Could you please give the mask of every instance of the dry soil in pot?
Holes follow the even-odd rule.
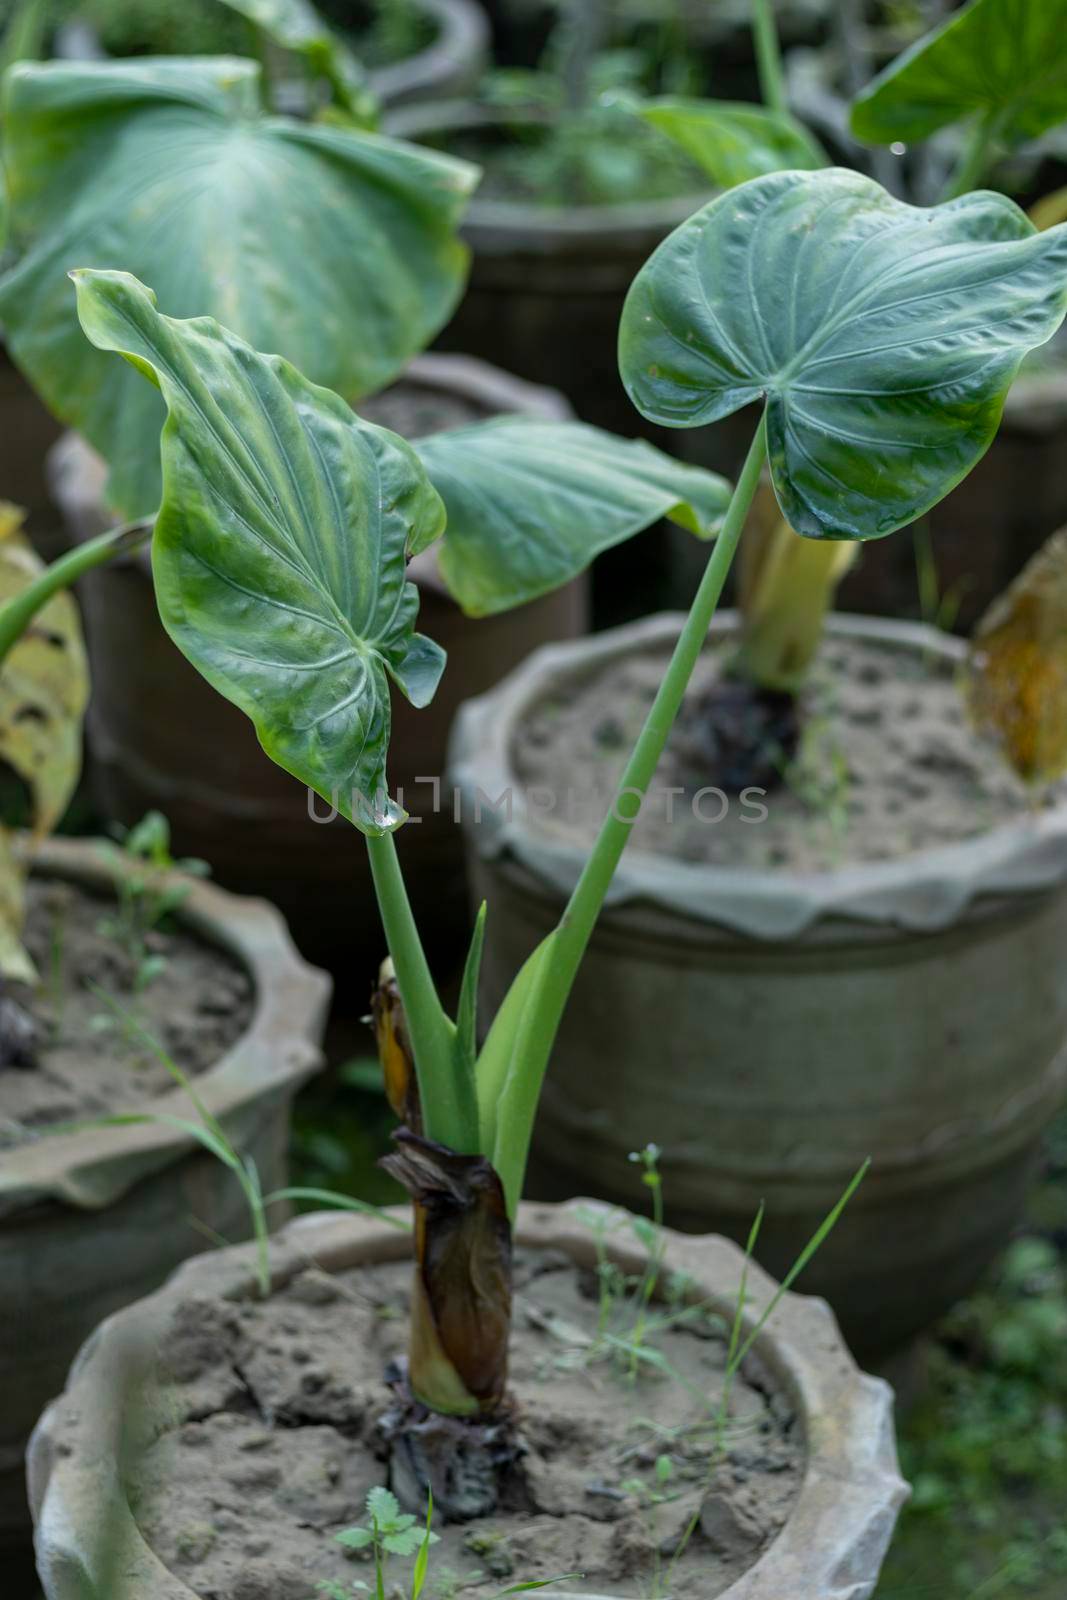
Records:
[[[189,1295],[176,1310],[165,1352],[173,1424],[139,1462],[130,1493],[143,1534],[166,1566],[198,1595],[217,1600],[311,1600],[321,1579],[348,1586],[373,1572],[336,1542],[334,1534],[365,1519],[366,1491],[387,1478],[376,1424],[392,1400],[382,1374],[405,1349],[411,1268],[405,1262],[367,1266],[331,1278],[311,1267],[265,1305]],[[427,1596],[480,1594],[509,1582],[583,1572],[569,1587],[635,1597],[648,1594],[658,1559],[668,1561],[707,1488],[709,1447],[725,1365],[728,1330],[720,1317],[692,1313],[652,1342],[678,1379],[648,1367],[629,1380],[625,1358],[588,1360],[598,1318],[598,1282],[561,1253],[525,1251],[519,1254],[511,1384],[526,1455],[510,1477],[500,1513],[465,1524],[438,1525]],[[712,1600],[748,1569],[784,1525],[799,1489],[807,1447],[793,1404],[765,1367],[750,1357],[730,1396],[725,1451],[695,1533],[672,1583],[672,1592]],[[658,1483],[654,1463],[666,1451],[673,1462],[670,1480]],[[670,1440],[640,1418],[653,1418],[660,1429],[694,1429]],[[411,1565],[398,1560],[391,1570],[398,1581]]]
[[[718,641],[707,648],[694,674],[685,704],[633,833],[633,848],[700,864],[815,872],[851,864],[899,859],[922,849],[969,840],[1025,813],[1032,799],[992,746],[969,726],[952,665],[863,638],[825,639],[803,698],[804,734],[796,757],[778,762],[783,779],[766,793],[732,794],[701,752],[702,697],[718,681],[734,647]],[[590,845],[667,665],[668,651],[651,646],[625,660],[599,663],[583,679],[560,688],[532,708],[514,734],[513,765],[522,786],[557,796],[554,808],[530,807],[530,826],[547,836]],[[1063,800],[1063,785],[1047,801]]]
[[[161,964],[151,980],[137,987],[136,960],[104,925],[116,917],[116,904],[69,882],[33,880],[28,887],[26,945],[44,979],[38,987],[10,983],[4,988],[34,1021],[37,1039],[33,1065],[0,1068],[0,1152],[39,1137],[51,1127],[140,1109],[173,1086],[173,1078],[143,1036],[147,1035],[191,1077],[212,1067],[248,1028],[254,994],[248,974],[232,956],[169,925],[148,934],[148,954]],[[110,1009],[101,991],[131,1019],[129,1027]]]

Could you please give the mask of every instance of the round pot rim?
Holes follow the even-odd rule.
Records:
[[[990,897],[1016,899],[1056,889],[1067,880],[1067,803],[1000,825],[970,840],[932,848],[888,862],[859,863],[820,873],[708,865],[680,861],[636,849],[625,851],[606,901],[608,909],[650,904],[686,921],[765,941],[793,940],[831,918],[925,933],[947,929]],[[535,653],[494,690],[462,706],[449,750],[449,777],[458,794],[467,849],[478,858],[505,866],[512,863],[562,899],[572,890],[587,854],[585,848],[532,831],[521,790],[515,783],[509,747],[515,722],[555,684],[635,651],[674,644],[684,619],[680,613],[664,613],[572,643],[546,647]],[[959,663],[965,655],[963,642],[925,625],[859,615],[835,614],[826,621],[830,637],[867,639]],[[735,612],[718,614],[711,631],[722,634],[736,627]],[[495,796],[511,791],[510,815],[490,807]],[[479,793],[481,816],[477,826],[471,822]]]
[[[432,94],[439,83],[447,83],[457,65],[465,62],[480,63],[489,57],[490,33],[488,16],[475,0],[415,0],[418,6],[436,25],[435,36],[425,47],[368,73],[368,86],[386,108],[394,98]],[[95,27],[72,18],[58,30],[58,56],[69,60],[107,58]],[[293,99],[300,104],[306,92],[304,82],[294,79],[289,86],[281,85],[284,100],[286,87],[291,87]],[[77,30],[72,33],[71,20]]]
[[[558,242],[588,239],[606,242],[611,235],[624,234],[652,248],[669,231],[683,222],[714,198],[717,192],[709,181],[705,187],[684,194],[656,200],[618,202],[601,205],[588,204],[540,206],[533,203],[479,198],[476,190],[465,211],[461,231],[476,249],[485,248],[493,238],[502,249],[505,235],[523,235],[522,246],[537,254],[550,254]],[[415,103],[390,110],[385,129],[392,136],[417,142],[428,134],[492,128],[506,122],[545,122],[545,117],[518,109],[505,111],[462,98]]]
[[[422,96],[433,90],[437,83],[448,79],[455,64],[466,60],[478,62],[488,58],[490,46],[489,16],[475,0],[417,0],[419,8],[430,15],[437,25],[436,36],[426,47],[398,61],[371,71],[368,76],[371,89],[387,108],[395,96]]]
[[[131,1458],[157,1435],[167,1397],[150,1383],[177,1302],[193,1292],[244,1300],[255,1295],[254,1255],[248,1246],[237,1246],[185,1262],[160,1291],[111,1316],[94,1332],[74,1363],[64,1395],[49,1407],[35,1430],[28,1452],[28,1478],[40,1574],[51,1600],[72,1593],[103,1593],[101,1530],[110,1521],[109,1566],[127,1576],[124,1591],[110,1600],[198,1600],[196,1593],[166,1569],[139,1532],[122,1483]],[[775,1375],[800,1413],[806,1451],[802,1483],[786,1525],[757,1561],[720,1600],[861,1600],[869,1594],[909,1488],[899,1475],[893,1427],[893,1394],[887,1382],[860,1373],[824,1300],[787,1292],[753,1349]],[[297,1218],[270,1241],[272,1288],[278,1290],[309,1265],[334,1273],[362,1263],[402,1260],[410,1251],[410,1239],[378,1218],[322,1212]],[[730,1317],[744,1285],[743,1328],[752,1329],[778,1286],[733,1243],[716,1236],[697,1237],[664,1230],[667,1263],[692,1275],[695,1291]],[[519,1244],[563,1251],[582,1264],[595,1264],[595,1242],[575,1211],[601,1202],[573,1201],[565,1205],[523,1204],[515,1232]],[[636,1246],[612,1245],[610,1253],[625,1269],[641,1271],[642,1258]],[[140,1400],[136,1437],[128,1422],[126,1398],[136,1390]],[[546,1600],[612,1600],[608,1597],[543,1591]]]
[[[511,414],[545,422],[566,422],[574,419],[573,408],[561,391],[523,379],[479,358],[462,354],[427,352],[413,358],[388,388],[408,381],[418,388],[459,396],[485,408],[489,416]],[[47,477],[53,496],[61,507],[73,506],[83,492],[79,480],[88,469],[102,474],[99,499],[102,503],[107,469],[102,457],[77,430],[66,429],[47,454]],[[407,572],[419,585],[456,605],[439,571],[438,548],[435,544],[413,559]],[[67,518],[76,545],[87,542],[99,532],[89,519],[74,515]],[[151,576],[151,543],[118,558],[116,564],[137,563],[145,574]]]
[[[173,914],[183,928],[230,952],[246,969],[254,986],[253,1009],[247,1029],[211,1068],[196,1078],[197,1093],[210,1113],[225,1125],[240,1118],[267,1096],[290,1097],[322,1065],[319,1045],[332,990],[329,975],[305,962],[293,943],[282,915],[265,899],[234,895],[207,881],[174,873],[168,881],[180,883],[188,892]],[[0,1221],[43,1203],[58,1202],[79,1209],[101,1209],[116,1202],[137,1183],[201,1147],[192,1136],[173,1126],[148,1123],[117,1127],[84,1127],[76,1131],[51,1133],[4,1153],[0,1168]],[[116,852],[105,854],[100,841],[53,839],[36,848],[31,857],[33,873],[105,893],[137,870]],[[191,1112],[185,1092],[176,1086],[157,1098],[152,1107],[163,1113],[188,1118]]]

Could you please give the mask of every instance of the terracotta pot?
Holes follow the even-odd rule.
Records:
[[[164,1403],[152,1377],[177,1302],[194,1292],[242,1299],[256,1292],[247,1251],[230,1250],[190,1262],[161,1292],[108,1320],[86,1345],[73,1369],[65,1395],[45,1412],[28,1453],[30,1491],[37,1527],[38,1570],[47,1600],[200,1600],[193,1590],[165,1569],[139,1534],[124,1485],[136,1476],[136,1456],[163,1422]],[[748,1572],[719,1597],[726,1600],[863,1600],[872,1592],[906,1489],[898,1474],[892,1427],[892,1397],[888,1386],[857,1371],[823,1302],[788,1294],[757,1342],[756,1351],[798,1409],[807,1451],[806,1470],[796,1503],[783,1531]],[[279,1288],[311,1261],[329,1274],[366,1263],[402,1259],[411,1244],[393,1228],[365,1218],[319,1214],[294,1221],[272,1244],[273,1282]],[[666,1268],[691,1275],[695,1296],[732,1317],[743,1269],[743,1254],[727,1241],[667,1234]],[[566,1208],[524,1205],[516,1236],[522,1245],[564,1252],[588,1268],[595,1263],[592,1236]],[[750,1328],[775,1291],[772,1281],[756,1268],[749,1281],[745,1321]],[[634,1251],[612,1251],[625,1271],[640,1272],[644,1264]],[[545,1590],[545,1600],[611,1600],[604,1596],[580,1596]]]
[[[341,1002],[364,1009],[368,985],[384,950],[376,915],[361,914],[373,898],[364,842],[341,818],[330,824],[312,821],[307,790],[266,758],[245,715],[211,689],[170,642],[158,619],[147,553],[90,573],[80,586],[94,686],[88,722],[95,796],[104,814],[130,825],[153,807],[170,819],[176,852],[208,859],[219,882],[238,891],[264,893],[281,908],[303,953],[350,979]],[[449,662],[434,702],[419,712],[395,695],[389,774],[412,816],[399,843],[416,915],[430,951],[453,960],[467,918],[461,845],[448,808],[436,806],[430,779],[441,779],[450,724],[460,701],[484,691],[545,640],[575,637],[585,626],[585,586],[582,580],[513,612],[474,621],[464,616],[443,586],[432,550],[411,565],[421,592],[419,627],[447,649]],[[465,358],[422,357],[404,381],[443,396],[462,396],[487,415],[511,410],[558,421],[569,413],[561,398]],[[103,501],[104,468],[81,441],[70,434],[54,455],[54,493],[74,538],[89,539],[112,521]],[[314,815],[327,817],[328,807],[316,801]]]
[[[57,1393],[78,1346],[104,1317],[155,1288],[177,1264],[203,1248],[203,1239],[188,1223],[191,1214],[223,1237],[249,1237],[249,1219],[231,1174],[176,1127],[145,1125],[54,1134],[0,1154],[0,1564],[30,1538],[21,1464],[26,1441],[43,1406]],[[176,916],[186,929],[235,955],[254,981],[255,1007],[248,1029],[217,1065],[197,1079],[198,1093],[234,1139],[257,1163],[265,1191],[285,1185],[290,1105],[296,1092],[321,1064],[319,1050],[330,993],[328,978],[299,959],[279,914],[265,901],[235,897],[202,880],[193,880]],[[35,872],[104,893],[114,884],[116,869],[94,842],[55,841],[44,846],[35,858]],[[159,1110],[188,1117],[188,1100],[178,1088],[160,1098]]]
[[[638,1203],[639,1175],[624,1156],[652,1139],[661,1145],[667,1216],[683,1227],[745,1236],[761,1200],[767,1204],[758,1257],[781,1275],[830,1210],[866,1156],[874,1166],[805,1279],[828,1298],[860,1359],[879,1360],[897,1350],[973,1286],[1019,1221],[1044,1129],[1063,1101],[1067,1055],[1067,806],[959,842],[901,859],[814,873],[709,867],[632,849],[625,854],[565,1015],[536,1125],[533,1191],[550,1198],[578,1185],[624,1203]],[[492,1016],[520,963],[555,922],[584,858],[583,851],[530,829],[511,763],[511,735],[532,704],[596,667],[675,640],[681,618],[667,614],[584,642],[539,652],[493,693],[463,709],[452,749],[452,779],[461,794],[472,891],[490,904],[493,930],[482,964],[483,1015]],[[955,662],[963,646],[918,625],[837,616],[829,631]],[[495,796],[513,787],[512,817],[483,807],[480,826],[473,825],[473,791]],[[667,1054],[671,1071],[648,1071]]]
[[[477,192],[466,210],[462,233],[474,254],[468,292],[438,343],[439,348],[465,351],[495,361],[524,378],[561,389],[582,419],[627,435],[650,432],[628,400],[618,374],[616,356],[618,328],[623,302],[633,277],[660,241],[710,197],[706,191],[673,199],[620,205],[555,207],[479,198]],[[388,118],[388,132],[447,148],[471,133],[488,133],[522,119],[522,112],[505,115],[471,104],[443,103],[407,108]],[[666,430],[652,430],[659,443]]]

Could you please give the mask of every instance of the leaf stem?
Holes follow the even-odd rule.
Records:
[[[532,1128],[543,1079],[563,1011],[594,926],[636,818],[676,718],[714,616],[766,458],[766,418],[761,419],[699,587],[664,676],[624,772],[616,795],[554,934],[545,942],[545,956],[534,978],[513,1055],[520,1070],[508,1072],[498,1110],[494,1163],[506,1190],[509,1213],[513,1215],[521,1191]]]
[[[152,532],[153,520],[142,520],[113,528],[67,553],[48,566],[35,580],[0,607],[0,664],[19,639],[34,616],[56,593],[68,587],[84,573],[144,544]]]
[[[787,115],[789,110],[778,34],[771,0],[751,0],[751,20],[762,99],[767,108],[781,115]]]
[[[997,108],[990,108],[976,120],[963,153],[947,184],[942,200],[951,200],[970,192],[978,186],[984,174],[990,158],[992,144],[1000,125],[1002,114]]]
[[[440,1002],[410,906],[392,833],[365,837],[372,875],[389,952],[392,958],[413,1047],[425,1133],[427,1137],[461,1154],[480,1154],[478,1113],[472,1071],[455,1044],[455,1029]]]

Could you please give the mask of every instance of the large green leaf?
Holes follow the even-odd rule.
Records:
[[[471,615],[491,614],[527,602],[562,585],[585,569],[596,555],[667,516],[701,537],[713,536],[729,502],[730,486],[717,475],[682,464],[643,441],[626,441],[588,425],[504,417],[415,441],[415,448],[446,506],[448,521],[440,556],[441,573],[462,607]]]
[[[302,57],[310,71],[328,80],[338,104],[363,126],[374,126],[377,120],[377,105],[360,62],[344,42],[335,35],[308,0],[222,0],[225,5],[243,15],[277,45]]]
[[[713,201],[664,240],[634,281],[623,312],[619,361],[627,389],[641,413],[662,424],[685,427],[713,421],[764,398],[772,476],[782,510],[796,531],[809,536],[868,538],[883,535],[917,518],[965,476],[993,439],[1008,388],[1026,352],[1050,338],[1067,310],[1067,228],[1038,232],[1006,197],[980,192],[929,210],[905,205],[859,174],[831,168],[817,173],[782,173],[754,180]]]
[[[158,432],[164,415],[132,374],[93,351],[80,334],[66,273],[71,267],[126,268],[154,286],[175,316],[214,315],[258,348],[279,351],[311,377],[352,400],[389,382],[447,319],[463,288],[467,256],[455,233],[476,169],[412,146],[347,128],[311,126],[261,112],[259,68],[252,62],[226,58],[16,67],[6,80],[4,142],[11,200],[11,239],[19,259],[0,287],[0,317],[11,353],[58,416],[84,433],[111,465],[110,499],[129,518],[152,513],[159,500]]]
[[[815,169],[828,165],[828,158],[812,135],[792,118],[754,104],[666,97],[645,102],[636,108],[642,117],[682,147],[722,188],[729,188],[758,176],[785,169]]]
[[[972,0],[900,56],[868,85],[853,105],[851,121],[856,137],[872,143],[921,140],[947,125],[978,112],[997,118],[997,131],[1010,142],[1034,137],[1067,119],[1067,0]]]
[[[405,578],[406,560],[440,535],[445,511],[410,446],[393,434],[360,421],[337,395],[312,385],[281,357],[261,355],[209,318],[180,321],[157,313],[153,293],[124,272],[75,272],[78,309],[87,337],[101,350],[118,352],[160,387],[169,415],[162,437],[164,495],[153,538],[153,572],[161,617],[174,642],[210,683],[251,717],[266,753],[371,834],[401,823],[404,814],[385,794],[390,711],[387,673],[416,706],[431,699],[444,663],[440,648],[414,631],[418,592]]]

